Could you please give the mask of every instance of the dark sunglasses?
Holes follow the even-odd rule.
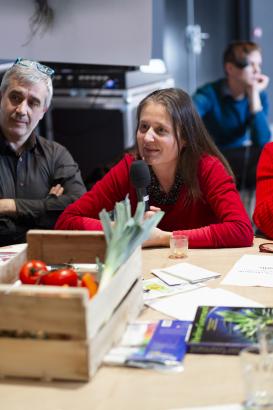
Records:
[[[54,69],[35,61],[22,58],[17,58],[15,62],[14,61],[14,65],[19,65],[27,67],[33,67],[37,69],[44,74],[45,74],[50,77],[54,77],[53,76],[55,72]]]

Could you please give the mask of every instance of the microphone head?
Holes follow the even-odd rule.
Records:
[[[151,180],[150,171],[148,166],[146,162],[142,160],[137,160],[132,163],[130,170],[130,178],[133,184],[136,188],[145,188],[150,184]]]

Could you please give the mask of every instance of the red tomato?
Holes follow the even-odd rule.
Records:
[[[62,286],[66,285],[70,286],[75,287],[78,285],[78,277],[77,272],[73,269],[67,268],[64,268],[60,269],[49,272],[41,277],[40,283],[44,285],[58,286]]]
[[[23,265],[19,273],[19,277],[22,283],[25,284],[36,284],[38,283],[39,279],[43,273],[48,271],[46,264],[42,261],[38,260],[30,260]]]

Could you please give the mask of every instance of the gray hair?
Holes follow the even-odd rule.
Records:
[[[50,105],[53,93],[52,79],[47,75],[38,70],[36,67],[28,67],[16,64],[9,69],[4,73],[0,87],[0,92],[3,94],[8,87],[12,78],[16,78],[20,83],[35,84],[42,82],[44,83],[46,87],[48,92],[45,103],[45,109],[48,109]]]

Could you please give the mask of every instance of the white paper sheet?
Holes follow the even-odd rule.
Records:
[[[168,297],[146,302],[145,303],[152,308],[179,320],[186,320],[193,321],[197,307],[201,305],[214,306],[227,306],[258,307],[262,305],[250,299],[238,295],[234,293],[220,288],[212,289],[205,286],[189,292],[183,293]]]
[[[175,286],[180,285],[186,283],[188,283],[188,281],[186,281],[177,277],[164,272],[159,269],[154,269],[153,268],[152,273],[165,283],[170,286]]]
[[[220,274],[200,267],[189,263],[183,262],[184,263],[179,263],[172,266],[161,269],[157,269],[151,270],[154,274],[170,285],[175,283],[171,283],[171,277],[167,278],[166,274],[170,276],[170,275],[183,280],[186,280],[191,283],[195,283],[215,278],[221,275]],[[164,278],[162,275],[163,272]]]
[[[273,287],[273,256],[267,255],[243,255],[235,264],[231,270],[228,273],[222,282],[223,285],[252,286]]]

